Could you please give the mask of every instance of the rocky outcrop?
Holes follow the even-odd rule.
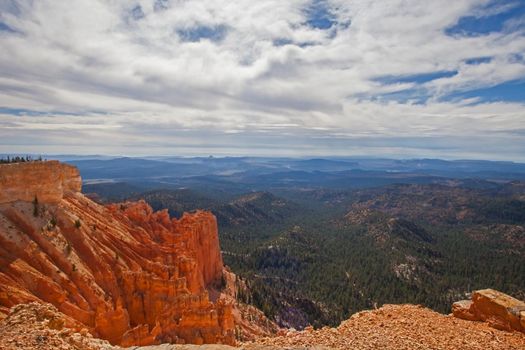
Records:
[[[18,201],[33,201],[35,197],[42,203],[57,203],[63,198],[64,194],[71,192],[80,192],[81,188],[81,180],[79,172],[76,167],[55,161],[35,161],[33,162],[2,164],[0,166],[0,203],[6,203]]]
[[[33,349],[38,350],[56,349],[67,350],[116,350],[121,349],[111,346],[108,342],[92,337],[83,326],[74,320],[59,312],[56,308],[49,304],[35,303],[21,304],[12,308],[7,318],[0,322],[0,349],[5,350]]]
[[[60,312],[50,304],[31,303],[17,305],[11,309],[7,318],[0,322],[0,350],[53,350],[57,349],[64,350],[125,350],[120,347],[111,345],[106,341],[92,337],[84,328],[75,321]],[[240,349],[232,346],[215,344],[205,345],[181,345],[164,343],[166,344],[126,348],[130,350],[233,350]],[[254,345],[249,347],[244,347],[245,350],[277,350],[281,348]],[[312,350],[327,350],[325,348],[308,347]],[[303,348],[287,348],[287,350],[304,350]]]
[[[234,305],[233,311],[233,315],[235,326],[235,333],[237,340],[243,341],[254,340],[259,337],[264,337],[273,336],[281,330],[277,324],[266,317],[262,311],[251,305],[241,302],[238,294],[241,292],[245,294],[249,292],[245,282],[236,275],[230,271],[228,267],[224,267],[223,274],[225,285],[219,297],[224,302]]]
[[[35,162],[1,165],[0,200],[0,313],[6,315],[9,308],[17,304],[36,301],[51,303],[61,312],[80,323],[93,335],[120,345],[143,345],[163,343],[234,343],[232,304],[219,299],[217,289],[221,286],[223,264],[220,252],[216,220],[212,213],[201,211],[185,215],[179,220],[170,218],[167,211],[155,212],[143,201],[101,206],[80,193],[80,180],[77,169],[55,162]],[[35,213],[33,200],[36,195],[39,203]]]
[[[485,289],[476,291],[472,293],[472,300],[464,300],[454,303],[452,307],[453,315],[459,318],[474,321],[485,321],[491,326],[495,328],[509,331],[514,330],[520,331],[525,333],[525,303],[498,291],[491,289]]]
[[[378,309],[365,311],[355,314],[336,328],[324,327],[316,330],[309,327],[302,331],[287,330],[282,332],[278,336],[269,338],[259,338],[254,343],[242,344],[247,350],[251,344],[270,346],[276,346],[285,349],[302,347],[310,349],[316,346],[323,349],[357,349],[362,350],[382,349],[389,350],[408,349],[485,350],[512,350],[525,348],[525,335],[518,332],[507,332],[491,328],[485,323],[465,321],[447,315],[443,315],[421,306],[411,305],[385,305]]]

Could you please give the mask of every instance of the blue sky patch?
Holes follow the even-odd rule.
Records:
[[[0,107],[0,113],[14,115],[23,115],[32,114],[35,112],[33,111],[24,109],[14,108],[4,107]]]
[[[405,104],[407,103],[414,104],[423,104],[427,102],[429,95],[425,89],[418,87],[387,93],[378,94],[372,95],[368,94],[364,94],[357,96],[359,100],[366,101],[383,102],[394,101]]]
[[[457,100],[475,98],[479,98],[481,102],[499,102],[497,101],[512,102],[525,103],[525,80],[515,80],[513,81],[507,82],[494,86],[472,90],[465,92],[456,93],[446,96],[444,100]]]
[[[78,115],[80,114],[74,113],[69,113],[58,111],[37,111],[28,109],[4,107],[0,106],[0,113],[2,114],[6,114],[18,116],[31,116],[54,115]]]
[[[141,6],[139,5],[138,5],[131,10],[131,15],[133,19],[138,20],[139,20],[145,17],[145,15]]]
[[[510,56],[510,61],[514,63],[521,63],[525,64],[525,55],[523,54],[515,53]]]
[[[0,22],[0,33],[1,31],[13,33],[17,31],[14,30],[10,27],[4,23],[2,22]]]
[[[307,7],[306,12],[307,19],[306,24],[313,28],[324,30],[329,29],[336,24],[335,16],[331,13],[328,5],[325,0],[313,0],[311,4]]]
[[[479,57],[475,58],[472,58],[465,60],[465,63],[469,65],[477,65],[485,63],[489,63],[492,61],[492,57]]]
[[[209,40],[213,42],[219,42],[223,40],[226,36],[228,28],[224,25],[220,25],[216,26],[197,26],[197,27],[178,30],[177,32],[182,41],[191,42],[197,42],[203,39]]]
[[[373,79],[376,81],[384,84],[413,83],[422,84],[433,80],[455,76],[459,72],[455,71],[439,71],[437,72],[425,73],[412,75],[392,76],[384,76],[379,78]]]
[[[166,10],[168,7],[168,0],[156,0],[154,4],[154,9],[155,11],[159,11]]]
[[[293,40],[289,39],[281,38],[277,39],[276,39],[272,42],[274,46],[279,46],[292,45],[294,44]]]
[[[455,25],[446,29],[445,34],[453,36],[457,35],[464,36],[474,36],[485,35],[496,32],[507,31],[515,31],[525,29],[523,18],[525,15],[525,1],[521,0],[501,0],[499,1],[492,1],[489,5],[482,9],[482,13],[484,11],[489,15],[473,15],[461,17]],[[497,6],[502,9],[501,12],[495,10]]]

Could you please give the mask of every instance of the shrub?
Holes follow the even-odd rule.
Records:
[[[36,217],[39,215],[39,205],[37,196],[35,196],[33,202],[33,216]]]
[[[66,251],[67,255],[70,255],[72,250],[72,248],[70,244],[69,245],[69,241],[66,245]]]

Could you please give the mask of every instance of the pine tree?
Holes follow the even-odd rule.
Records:
[[[39,205],[37,196],[35,195],[33,202],[33,216],[36,217],[39,215]]]

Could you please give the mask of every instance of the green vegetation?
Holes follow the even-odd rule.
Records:
[[[35,159],[34,159],[30,156],[23,157],[21,156],[16,156],[12,157],[8,156],[5,158],[0,158],[0,164],[19,163],[30,162],[41,161],[43,160],[41,156],[39,156],[39,158]]]
[[[411,303],[422,304],[444,313],[449,313],[452,302],[464,297],[464,293],[477,289],[492,287],[523,298],[525,287],[525,255],[509,243],[498,242],[502,250],[494,251],[494,242],[480,242],[467,237],[462,230],[450,229],[443,231],[436,229],[431,233],[435,240],[427,245],[421,243],[388,238],[386,244],[381,246],[368,234],[366,226],[354,225],[339,228],[327,221],[315,222],[303,221],[304,230],[298,234],[291,232],[290,227],[276,232],[273,239],[247,247],[244,240],[242,249],[223,236],[236,236],[226,230],[221,236],[221,243],[226,251],[237,250],[244,254],[224,254],[225,263],[248,281],[252,295],[244,298],[250,300],[270,317],[281,320],[292,308],[315,326],[334,325],[358,311],[389,303]],[[413,268],[407,277],[395,274],[395,267],[405,264]],[[287,320],[293,324],[294,318]]]
[[[66,245],[66,255],[69,256],[71,254],[72,250],[72,248],[69,242],[67,242]]]
[[[489,221],[513,224],[525,222],[525,200],[512,198],[512,199],[503,198],[487,202],[480,206],[479,210],[481,219],[482,217]]]
[[[425,305],[443,313],[449,313],[452,302],[466,297],[466,293],[480,288],[494,288],[525,300],[525,230],[524,203],[525,185],[521,182],[487,186],[398,185],[356,190],[313,188],[306,189],[278,188],[270,192],[252,192],[233,198],[227,196],[222,200],[216,195],[213,200],[190,190],[152,191],[135,197],[146,199],[156,209],[167,208],[176,215],[199,208],[211,210],[218,218],[221,247],[225,263],[246,282],[247,289],[238,286],[239,298],[254,305],[282,325],[301,328],[309,324],[316,326],[335,325],[355,312],[380,306],[386,303],[412,303]]]
[[[35,196],[33,202],[32,201],[33,207],[33,215],[34,217],[38,217],[39,213],[39,204],[37,196]]]
[[[81,221],[78,219],[76,219],[74,224],[77,229],[79,229],[81,226]]]
[[[525,295],[525,231],[522,226],[525,221],[518,215],[520,202],[513,198],[522,194],[518,188],[495,198],[490,192],[428,186],[396,186],[351,192],[334,191],[332,196],[325,189],[318,193],[293,193],[294,198],[300,198],[302,203],[308,203],[308,209],[296,210],[283,221],[234,226],[222,225],[219,230],[225,263],[246,280],[251,294],[242,296],[282,324],[300,328],[308,323],[318,327],[326,324],[335,325],[355,312],[389,303],[411,303],[422,304],[444,313],[449,313],[452,302],[465,298],[465,293],[482,288],[495,288],[523,299]],[[456,218],[466,203],[469,209],[464,219]],[[363,208],[371,210],[369,216],[362,217],[360,213]],[[488,209],[501,215],[485,215]]]

